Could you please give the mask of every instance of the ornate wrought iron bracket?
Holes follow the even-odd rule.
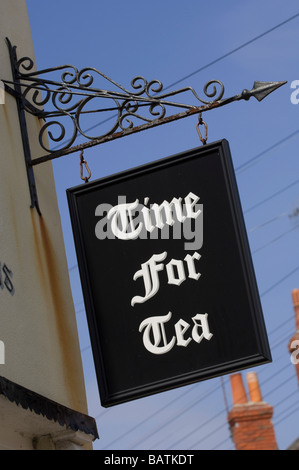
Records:
[[[5,86],[5,90],[16,98],[18,110],[31,198],[31,207],[35,207],[40,214],[32,166],[125,136],[226,105],[235,101],[249,100],[252,95],[259,101],[287,82],[254,82],[253,88],[227,99],[222,99],[224,94],[224,85],[218,80],[212,80],[206,83],[203,89],[205,99],[201,98],[192,87],[185,87],[175,91],[166,92],[159,80],[148,81],[142,76],[135,77],[131,82],[132,90],[126,89],[93,67],[79,70],[71,65],[67,65],[36,71],[32,59],[28,57],[17,58],[16,47],[7,39],[12,71],[12,80],[1,79]],[[42,122],[38,141],[47,154],[32,160],[26,124],[26,112],[38,117]],[[85,119],[91,115],[108,116],[108,112],[110,116],[90,127],[96,128],[108,123],[110,128],[93,137],[83,128]],[[81,135],[87,140],[83,144],[73,145],[75,141]],[[178,109],[178,113],[166,116],[168,109]],[[186,104],[179,100],[183,97],[196,102]],[[104,82],[105,87],[96,86],[95,82]],[[110,90],[105,89],[108,82]],[[43,109],[46,104],[48,109]],[[56,145],[51,147],[51,143]]]

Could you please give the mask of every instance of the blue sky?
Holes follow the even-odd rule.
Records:
[[[239,93],[245,88],[251,89],[255,80],[289,82],[263,101],[237,102],[209,112],[203,116],[208,125],[208,142],[226,138],[230,144],[259,289],[273,358],[273,363],[253,369],[258,373],[264,400],[274,406],[273,420],[279,449],[286,449],[299,435],[298,423],[299,411],[298,404],[299,392],[294,369],[287,350],[287,344],[295,330],[291,290],[299,287],[299,218],[289,216],[299,205],[299,106],[291,103],[291,83],[299,78],[299,16],[220,60],[216,60],[299,13],[297,0],[272,0],[240,2],[236,0],[187,1],[169,0],[145,2],[140,1],[54,0],[48,3],[37,0],[27,0],[38,70],[68,63],[80,68],[94,67],[128,89],[134,76],[141,75],[148,80],[158,79],[167,87],[179,81],[171,90],[191,85],[200,96],[207,80],[218,79],[225,85],[225,98]],[[233,449],[227,424],[224,393],[231,408],[231,394],[228,377],[218,378],[107,409],[101,408],[97,387],[65,191],[81,183],[79,168],[79,153],[54,160],[53,165],[81,346],[90,415],[96,417],[100,438],[95,444],[94,449]],[[86,151],[84,155],[92,172],[92,180],[199,146],[200,142],[196,129],[197,118],[194,116],[104,144]],[[96,116],[91,120],[86,120],[86,129],[101,120]],[[97,126],[92,132],[101,134],[103,127]],[[204,71],[193,73],[205,66]],[[76,143],[84,143],[80,137]]]

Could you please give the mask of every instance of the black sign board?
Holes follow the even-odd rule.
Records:
[[[102,405],[108,406],[271,361],[271,357],[233,169],[228,142],[223,140],[67,190],[68,200],[92,346]]]

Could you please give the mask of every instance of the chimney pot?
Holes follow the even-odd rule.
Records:
[[[293,303],[294,307],[299,306],[299,289],[294,289],[292,292]]]
[[[250,401],[255,402],[262,402],[262,396],[258,380],[257,374],[254,372],[250,372],[248,373],[247,374],[247,381],[250,399]]]
[[[242,375],[239,373],[230,376],[233,403],[234,405],[247,403],[247,396],[245,388],[243,382]]]

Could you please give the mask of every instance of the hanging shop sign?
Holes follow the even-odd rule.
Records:
[[[67,190],[67,194],[92,346],[102,406],[109,406],[141,397],[268,362],[271,358],[239,197],[228,144],[225,139],[186,152]]]

